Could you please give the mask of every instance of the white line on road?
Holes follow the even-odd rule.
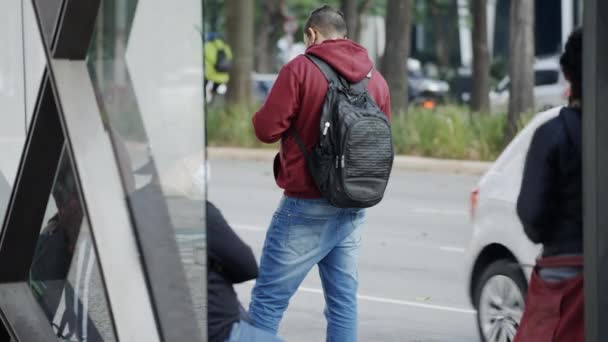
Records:
[[[461,253],[465,253],[465,248],[456,247],[446,246],[442,246],[438,248],[441,250],[447,252]]]
[[[467,216],[468,214],[467,212],[459,210],[448,210],[429,208],[415,208],[411,210],[411,211],[415,213],[422,214],[442,215],[459,216]]]
[[[365,295],[357,295],[357,299],[361,300],[375,302],[380,303],[397,305],[406,306],[425,309],[435,310],[465,314],[476,314],[476,310],[469,309],[437,305],[420,303],[416,302],[393,299],[373,296]],[[314,288],[304,287],[298,287],[298,292],[302,292],[323,295],[323,290]],[[248,281],[242,284],[247,284],[253,286],[256,281]]]
[[[415,302],[399,300],[387,298],[373,296],[363,295],[357,295],[357,299],[368,301],[381,303],[390,304],[428,309],[466,314],[474,314],[477,312],[475,310],[460,308],[437,305],[427,304]],[[304,287],[300,287],[298,291],[323,295],[323,291],[319,289]]]
[[[183,234],[179,233],[177,234],[176,235],[176,240],[180,243],[196,242],[198,240],[204,240],[206,235],[197,233],[198,234]]]
[[[232,225],[232,227],[237,230],[247,231],[254,232],[265,232],[267,229],[263,227],[259,226],[250,225],[242,224],[236,224]]]

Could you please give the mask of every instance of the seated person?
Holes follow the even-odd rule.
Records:
[[[240,304],[234,289],[233,285],[255,279],[258,274],[258,268],[255,257],[250,247],[243,242],[230,227],[218,209],[211,203],[207,201],[207,238],[208,268],[207,273],[208,289],[208,341],[213,342],[254,342],[258,341],[271,342],[283,341],[271,334],[256,328],[251,325],[247,314]]]

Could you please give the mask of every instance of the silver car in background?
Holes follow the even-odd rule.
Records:
[[[539,59],[535,62],[534,69],[535,78],[534,89],[534,103],[536,111],[543,111],[558,106],[565,105],[567,101],[568,85],[562,73],[558,58],[553,57]],[[491,109],[493,113],[504,113],[508,110],[510,78],[507,76],[500,81],[494,90],[490,91],[490,97]]]

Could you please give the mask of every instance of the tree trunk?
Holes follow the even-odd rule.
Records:
[[[262,18],[256,31],[257,40],[257,44],[255,48],[255,66],[256,64],[255,70],[260,73],[269,73],[273,72],[273,54],[274,48],[273,44],[277,35],[277,31],[281,29],[282,20],[277,20],[280,16],[280,0],[262,0]]]
[[[227,42],[231,48],[233,53],[233,59],[228,86],[228,91],[226,95],[226,102],[230,105],[248,105],[251,99],[251,74],[253,70],[254,54],[254,1],[226,0],[225,5],[226,24]]]
[[[507,125],[505,129],[505,142],[510,142],[517,132],[522,113],[531,112],[534,108],[534,59],[535,51],[534,28],[534,1],[511,1],[511,8],[509,50],[509,75],[510,79],[509,96],[509,104]]]
[[[435,45],[437,61],[441,71],[444,72],[449,67],[450,59],[450,54],[449,41],[447,38],[447,33],[445,29],[447,19],[440,5],[437,0],[431,0],[429,4],[431,13],[435,36]]]
[[[359,13],[358,12],[358,0],[341,0],[341,9],[344,15],[347,26],[348,32],[348,36],[351,40],[358,41],[358,37],[355,36],[358,30]]]
[[[411,0],[388,0],[387,4],[386,27],[386,45],[385,52],[382,62],[382,71],[387,81],[390,90],[392,111],[395,115],[407,112],[408,105],[407,68],[407,60],[409,55],[410,45],[411,19]]]
[[[473,48],[473,87],[472,92],[471,107],[474,112],[481,112],[488,113],[490,108],[489,92],[490,84],[490,57],[487,39],[487,0],[472,0],[473,28],[472,34]]]
[[[358,8],[358,11],[356,28],[354,37],[356,42],[361,42],[363,26],[363,18],[370,10],[373,3],[373,1],[371,0],[363,0],[360,4]]]

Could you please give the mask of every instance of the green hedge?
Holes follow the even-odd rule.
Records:
[[[439,158],[477,160],[494,160],[503,150],[505,115],[492,115],[473,113],[462,107],[450,106],[444,106],[431,110],[420,108],[413,108],[405,115],[400,115],[393,118],[392,123],[394,144],[398,154],[414,155]]]
[[[504,127],[506,120],[506,114],[495,115],[472,113],[466,107],[452,106],[443,106],[430,110],[416,107],[411,109],[406,115],[394,115],[392,121],[393,138],[397,154],[453,159],[479,160],[494,161],[504,148]],[[255,148],[269,146],[261,143],[256,139],[251,122],[251,118],[256,108],[252,106],[241,106],[229,109],[225,109],[220,107],[210,108],[207,114],[207,122],[208,142],[210,146],[225,146]]]

